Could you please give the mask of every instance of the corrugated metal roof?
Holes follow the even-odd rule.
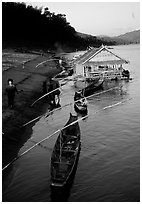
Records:
[[[89,51],[85,53],[74,61],[74,63],[79,64],[84,64],[88,62],[95,56],[97,56],[97,53],[98,55],[101,51],[105,50],[111,54],[112,55],[116,57],[117,58],[117,64],[119,60],[121,64],[122,63],[128,63],[128,61],[124,59],[123,59],[109,50],[109,49],[102,45],[101,47],[97,48],[93,48],[89,50],[87,50]],[[116,60],[110,60],[110,62],[115,64],[115,62]],[[96,63],[98,62],[93,62]],[[104,61],[105,63],[105,60]]]
[[[94,54],[98,51],[99,51],[100,48],[93,48],[89,50],[82,55],[73,62],[76,63],[81,64],[87,59],[88,59]]]

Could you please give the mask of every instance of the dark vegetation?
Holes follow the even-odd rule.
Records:
[[[106,42],[102,40],[96,38],[95,36],[87,35],[83,37],[79,35],[66,19],[66,16],[63,14],[59,14],[55,15],[55,13],[51,13],[48,8],[44,8],[44,12],[41,8],[33,7],[28,5],[28,7],[25,3],[7,2],[2,2],[2,26],[3,48],[8,46],[17,47],[17,46],[33,47],[45,49],[60,49],[67,50],[68,47],[72,50],[81,49],[85,49],[89,46],[93,46],[98,47],[103,43],[109,45],[116,43],[114,42]]]
[[[140,31],[136,31],[112,38],[107,36],[102,37],[89,35],[77,32],[70,24],[66,19],[66,14],[59,14],[55,15],[55,13],[51,13],[48,8],[44,8],[44,10],[41,8],[33,7],[24,3],[8,2],[2,2],[2,28],[3,48],[8,47],[15,47],[20,46],[18,47],[38,48],[48,50],[53,50],[62,51],[60,50],[69,51],[73,51],[78,50],[85,49],[90,46],[98,47],[102,44],[109,45],[113,45],[135,43],[140,43]]]

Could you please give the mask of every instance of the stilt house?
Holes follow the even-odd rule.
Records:
[[[103,77],[112,79],[113,78],[117,77],[120,78],[123,70],[123,66],[121,65],[129,63],[127,60],[123,59],[109,50],[106,46],[102,45],[101,47],[97,48],[92,48],[86,52],[81,56],[74,61],[74,73],[76,76],[80,76],[79,75],[86,78],[90,78],[102,75]]]

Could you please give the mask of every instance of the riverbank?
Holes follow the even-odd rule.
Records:
[[[2,145],[3,167],[16,156],[20,148],[28,138],[29,133],[26,138],[21,137],[26,130],[26,128],[22,128],[23,124],[44,113],[48,106],[47,100],[45,99],[41,100],[32,107],[31,108],[31,104],[38,98],[43,95],[42,85],[44,81],[51,77],[52,77],[61,71],[58,65],[58,60],[51,60],[54,58],[54,54],[50,53],[46,53],[38,54],[38,53],[30,55],[27,61],[23,60],[22,56],[26,57],[25,56],[21,53],[17,53],[12,50],[3,50],[4,55],[3,56],[3,61],[9,63],[10,59],[13,63],[16,55],[17,59],[15,61],[16,63],[18,58],[21,61],[17,64],[12,64],[12,66],[4,71],[3,70],[2,77],[2,133],[3,131],[2,138]],[[15,105],[14,109],[8,108],[7,97],[5,93],[5,89],[7,84],[7,78],[12,78],[17,87],[19,94],[16,94],[15,101]],[[36,67],[39,63],[41,65]],[[42,62],[46,62],[43,65]],[[9,55],[10,57],[6,59]],[[28,54],[26,54],[27,58]]]

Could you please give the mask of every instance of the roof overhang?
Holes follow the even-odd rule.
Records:
[[[91,62],[91,59],[100,53],[104,50],[105,50],[113,56],[116,56],[114,57],[118,59],[114,60],[111,60],[111,64],[117,64],[115,63],[120,64],[128,63],[130,62],[120,57],[112,52],[107,48],[104,46],[102,46],[101,49],[100,49],[97,51],[95,53],[85,60],[82,61],[82,64],[84,64],[88,62],[88,64],[90,60]],[[99,64],[104,62],[106,64],[107,61],[103,60],[105,61],[95,61],[92,63],[96,64],[94,63],[99,63]]]
[[[84,63],[84,65],[90,64],[90,65],[94,64],[92,65],[106,65],[111,64],[109,65],[123,64],[127,64],[130,62],[123,60],[116,60],[112,61],[97,61],[93,62],[87,61],[89,62]]]

